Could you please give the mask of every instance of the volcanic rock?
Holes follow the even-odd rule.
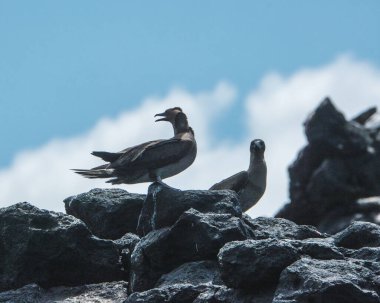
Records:
[[[316,228],[312,226],[302,225],[298,225],[291,221],[284,219],[280,218],[260,217],[253,219],[249,216],[243,213],[243,220],[246,225],[249,229],[250,234],[250,238],[257,240],[270,238],[281,239],[290,239],[301,240],[309,238],[322,238],[326,236],[319,232]]]
[[[122,303],[127,296],[127,282],[121,281],[116,282],[106,282],[98,284],[91,284],[73,287],[54,287],[47,290],[44,289],[35,284],[30,284],[16,290],[11,290],[0,293],[0,302],[7,303],[47,303],[51,302],[58,303],[92,303],[96,302],[109,303]]]
[[[137,224],[145,196],[140,194],[133,194],[121,189],[93,189],[88,192],[67,198],[64,201],[67,214],[72,215],[80,219],[84,222],[94,235],[106,239],[118,239],[127,233],[136,233]]]
[[[155,285],[156,288],[161,287],[168,286],[172,284],[179,284],[183,283],[195,285],[204,284],[223,285],[217,261],[205,260],[207,261],[203,261],[191,262],[185,263],[167,274],[164,274]]]
[[[291,303],[298,302],[302,303],[313,302],[356,303],[361,302],[371,303],[380,302],[379,294],[380,288],[380,282],[376,274],[361,264],[356,264],[348,260],[315,260],[307,258],[302,258],[286,268],[281,274],[279,284],[276,291],[273,303]]]
[[[229,214],[240,217],[242,213],[237,195],[235,192],[227,190],[214,191],[202,190],[189,190],[183,191],[172,188],[162,183],[155,182],[149,186],[148,193],[142,209],[137,228],[137,233],[142,236],[153,230],[173,225],[184,212],[192,208],[202,213],[211,212],[218,214]]]
[[[364,222],[353,222],[349,227],[334,236],[335,243],[337,246],[354,249],[358,249],[364,247],[380,247],[380,226],[372,223]]]
[[[139,242],[132,255],[132,263],[131,286],[131,291],[143,291],[153,287],[160,276],[187,262],[203,260],[215,260],[219,250],[224,244],[236,240],[243,240],[249,238],[249,232],[243,221],[239,218],[226,214],[202,213],[194,209],[190,209],[183,214],[171,228],[164,228],[150,233]]]
[[[60,285],[68,285],[72,286],[81,284],[120,280],[124,277],[120,267],[118,251],[113,242],[108,240],[103,240],[93,236],[82,221],[68,215],[39,209],[25,202],[0,209],[0,291],[20,287],[27,284],[36,283],[43,287],[50,287]]]
[[[376,110],[372,108],[350,121],[346,120],[343,114],[337,110],[327,97],[310,116],[305,123],[305,131],[308,141],[308,145],[302,149],[294,163],[289,167],[290,185],[290,196],[291,202],[284,206],[276,216],[294,221],[298,224],[310,224],[318,227],[321,231],[335,233],[345,228],[353,221],[363,220],[378,223],[378,214],[380,214],[380,204],[371,202],[367,204],[359,199],[376,196],[380,196],[380,137],[380,128],[369,126],[367,122]]]
[[[218,256],[221,269],[222,279],[228,287],[250,289],[262,289],[276,284],[282,271],[288,266],[294,262],[299,258],[299,253],[297,249],[293,247],[290,243],[283,240],[268,239],[266,240],[256,240],[236,241],[228,243],[221,249]]]

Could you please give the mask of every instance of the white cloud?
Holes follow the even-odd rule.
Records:
[[[167,180],[169,185],[183,189],[205,189],[223,178],[248,167],[249,155],[249,141],[254,138],[263,138],[267,145],[266,157],[269,170],[267,190],[263,198],[249,213],[253,216],[274,214],[287,199],[287,167],[294,159],[297,152],[305,142],[301,125],[307,116],[325,96],[329,95],[338,107],[350,116],[354,115],[370,106],[379,104],[380,96],[380,71],[368,63],[358,61],[348,56],[344,56],[327,65],[317,68],[301,70],[288,77],[273,73],[264,77],[258,88],[246,98],[245,105],[247,109],[245,118],[250,137],[233,146],[224,141],[215,146],[209,144],[213,136],[211,126],[219,114],[228,111],[233,106],[237,106],[235,88],[227,83],[221,83],[210,92],[193,94],[180,89],[174,89],[163,98],[153,97],[148,98],[138,107],[115,118],[104,118],[97,123],[92,130],[74,138],[55,140],[33,151],[25,151],[17,155],[9,168],[0,171],[0,207],[27,200],[39,207],[56,210],[64,210],[62,200],[68,196],[86,191],[95,187],[108,187],[103,180],[88,180],[73,173],[69,168],[88,168],[99,164],[99,160],[88,153],[94,150],[116,151],[151,139],[172,137],[172,127],[166,123],[154,123],[153,115],[173,106],[181,106],[187,114],[191,125],[195,130],[198,146],[198,155],[194,164],[184,172]],[[148,184],[121,186],[131,192],[145,192]]]

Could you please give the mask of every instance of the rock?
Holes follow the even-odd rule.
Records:
[[[309,238],[321,238],[326,236],[322,234],[315,228],[316,227],[303,225],[298,225],[291,221],[284,219],[280,218],[260,217],[253,219],[249,216],[243,213],[243,219],[245,224],[249,227],[250,232],[250,238],[257,240],[270,238],[281,239],[290,239],[301,240]]]
[[[332,239],[307,239],[303,241],[290,241],[291,244],[298,249],[301,254],[304,255],[309,256],[315,259],[327,260],[332,259],[344,259],[344,255],[334,244]]]
[[[380,128],[370,127],[366,120],[375,112],[371,109],[353,120],[349,121],[336,109],[329,99],[325,99],[305,123],[305,131],[308,141],[308,145],[302,149],[294,163],[289,167],[290,185],[290,196],[291,202],[285,205],[275,217],[285,218],[293,221],[298,224],[308,224],[316,226],[323,232],[336,233],[348,226],[353,221],[363,220],[378,223],[380,207],[372,203],[366,205],[358,200],[380,195],[380,156]]]
[[[222,279],[228,287],[250,289],[263,289],[277,284],[281,271],[294,262],[299,258],[299,251],[289,243],[283,240],[271,239],[265,240],[256,240],[236,241],[228,243],[219,251],[218,258],[221,269]]]
[[[344,229],[348,226],[355,221],[373,222],[380,226],[380,197],[372,197],[374,198],[361,199],[352,204],[349,204],[343,207],[337,208],[327,213],[320,221],[317,227],[320,231],[331,234],[334,234]]]
[[[164,228],[160,230],[152,232],[145,236],[136,247],[132,255],[132,263],[131,286],[131,291],[144,291],[153,287],[156,282],[161,275],[169,272],[186,262],[205,260],[216,260],[217,254],[220,248],[226,243],[236,240],[243,240],[249,238],[249,230],[241,219],[227,214],[202,213],[194,209],[190,209],[183,214],[171,228]]]
[[[92,284],[74,287],[54,287],[46,290],[35,284],[30,284],[16,290],[12,290],[0,293],[0,302],[7,303],[46,303],[50,302],[61,303],[91,303],[95,302],[110,303],[122,303],[127,297],[127,282],[119,281],[117,282],[108,282],[97,284]]]
[[[380,226],[372,223],[364,222],[354,222],[344,230],[334,236],[334,240],[336,245],[341,247],[353,249],[358,249],[364,247],[380,247]]]
[[[173,285],[152,289],[142,292],[136,292],[130,295],[124,303],[156,303],[160,302],[171,303],[193,303],[196,298],[202,293],[210,289],[216,289],[221,288],[217,286],[207,285],[203,284],[195,286],[191,284],[175,284]]]
[[[336,109],[329,98],[326,98],[319,106],[309,117],[305,123],[305,133],[309,143],[314,145],[318,145],[319,149],[322,153],[334,155],[354,155],[360,153],[365,152],[372,143],[372,140],[368,132],[364,128],[357,124],[346,121],[344,115]]]
[[[148,194],[146,199],[139,219],[137,231],[139,235],[144,236],[149,232],[164,227],[172,226],[182,214],[191,208],[195,209],[200,212],[211,212],[220,214],[225,213],[240,217],[242,213],[237,195],[235,192],[227,190],[214,191],[202,190],[189,190],[183,191],[172,188],[164,184],[155,182],[149,186]]]
[[[25,202],[5,208],[0,209],[0,291],[20,287],[27,284],[36,283],[43,287],[50,287],[60,285],[76,285],[109,281],[121,280],[124,275],[120,268],[118,251],[112,241],[99,239],[93,236],[82,221],[68,215],[39,209]]]
[[[169,273],[162,276],[158,281],[155,286],[157,288],[171,285],[172,284],[179,284],[183,283],[195,285],[204,284],[208,283],[214,285],[223,285],[220,275],[220,271],[216,261],[205,260],[205,261],[190,262],[183,264]]]
[[[380,247],[363,247],[363,248],[355,250],[349,249],[343,250],[344,255],[347,257],[354,259],[365,260],[374,262],[378,262],[380,265]]]
[[[270,290],[265,292],[247,292],[244,290],[222,287],[220,288],[210,288],[199,294],[193,303],[272,303],[274,292],[274,290]]]
[[[362,302],[371,303],[380,302],[379,294],[380,288],[380,282],[375,274],[370,270],[365,267],[346,260],[315,260],[306,258],[302,258],[286,268],[281,274],[279,283],[274,298],[273,303],[316,302],[355,303]]]
[[[117,239],[128,233],[136,233],[138,218],[140,214],[145,196],[140,194],[133,194],[121,189],[92,189],[89,192],[70,197],[64,200],[66,210],[67,214],[72,215],[82,220],[86,224],[93,234],[101,238],[110,239]]]
[[[113,241],[118,249],[121,257],[122,268],[123,268],[126,274],[126,276],[129,276],[130,272],[131,264],[131,255],[134,249],[140,240],[140,238],[136,235],[131,233],[127,233],[122,238]]]

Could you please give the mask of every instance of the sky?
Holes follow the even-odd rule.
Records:
[[[172,136],[170,124],[154,123],[153,115],[172,106],[181,106],[188,116],[190,124],[195,129],[199,150],[195,163],[184,172],[166,180],[168,184],[183,189],[206,189],[218,181],[248,167],[249,143],[253,138],[263,138],[267,145],[268,187],[264,197],[249,213],[253,216],[274,214],[287,199],[287,167],[295,158],[298,150],[305,144],[301,123],[327,94],[348,118],[373,105],[380,104],[380,1],[180,1],[35,1],[0,0],[0,135],[2,140],[0,159],[0,208],[24,200],[42,208],[63,211],[63,198],[97,187],[105,187],[104,182],[82,179],[71,172],[69,168],[87,168],[101,163],[89,154],[93,150],[115,151],[147,140]],[[121,187],[132,192],[145,192],[148,184]]]

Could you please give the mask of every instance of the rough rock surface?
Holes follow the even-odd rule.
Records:
[[[183,283],[195,285],[201,284],[205,284],[209,283],[215,285],[223,285],[222,281],[219,267],[216,261],[206,260],[205,261],[189,262],[182,265],[167,274],[162,275],[154,287],[159,287],[168,286],[172,284],[179,284]]]
[[[231,241],[247,239],[249,236],[249,232],[241,219],[227,214],[201,213],[194,209],[190,209],[183,214],[171,228],[165,228],[152,232],[142,239],[136,247],[132,255],[132,263],[131,286],[131,291],[143,291],[153,287],[157,280],[162,274],[167,273],[182,264],[188,262],[202,260],[215,260],[219,249],[226,243]]]
[[[39,209],[25,202],[0,209],[0,290],[15,288],[32,283],[37,283],[41,286],[46,287],[61,285],[76,285],[119,280],[124,277],[119,262],[119,252],[112,241],[99,239],[93,236],[82,221],[67,215]]]
[[[44,289],[35,284],[30,284],[16,290],[11,290],[0,293],[0,302],[5,303],[86,303],[92,303],[96,302],[107,303],[122,303],[127,296],[127,282],[119,281],[117,282],[108,282],[97,284],[91,284],[82,286],[70,287],[54,287],[47,290]]]
[[[93,234],[101,238],[108,239],[117,239],[128,233],[136,233],[138,218],[146,195],[128,193],[127,191],[120,189],[92,189],[89,192],[70,197],[64,200],[66,210],[67,214],[72,215],[82,220],[86,224]]]
[[[218,256],[221,269],[222,278],[227,286],[234,288],[252,289],[263,288],[276,284],[283,269],[284,269],[299,258],[298,250],[292,246],[289,242],[282,240],[270,239],[258,240],[236,241],[228,243],[221,249]]]
[[[361,264],[357,264],[349,260],[330,260],[326,261],[304,258],[289,266],[282,272],[273,303],[316,302],[355,303],[362,302],[371,303],[380,302],[379,294],[380,288],[380,282],[375,273]]]
[[[337,110],[327,97],[305,122],[305,131],[309,144],[303,148],[294,163],[289,167],[290,185],[290,202],[278,213],[277,217],[285,218],[300,224],[310,224],[316,226],[323,232],[335,233],[345,228],[353,221],[367,221],[379,224],[380,204],[379,199],[373,201],[359,200],[367,197],[380,196],[380,128],[372,126],[367,122],[375,111],[371,110],[350,121],[346,120],[343,114]]]
[[[364,222],[355,222],[347,228],[334,236],[335,244],[340,247],[343,247],[353,249],[357,249],[365,247],[380,247],[380,226],[372,223]]]
[[[235,192],[227,190],[214,191],[202,190],[189,190],[183,191],[172,188],[164,184],[155,182],[149,186],[147,198],[144,202],[137,229],[137,233],[142,236],[146,235],[150,231],[173,225],[182,214],[191,208],[203,213],[208,212],[229,214],[240,217],[242,213],[237,195]]]
[[[302,225],[298,225],[291,221],[285,219],[279,218],[275,219],[267,217],[260,217],[253,219],[249,216],[243,213],[243,218],[244,222],[249,228],[251,232],[251,238],[257,240],[270,238],[283,239],[288,239],[303,240],[309,238],[321,238],[326,236],[319,232],[316,228],[312,226]]]

